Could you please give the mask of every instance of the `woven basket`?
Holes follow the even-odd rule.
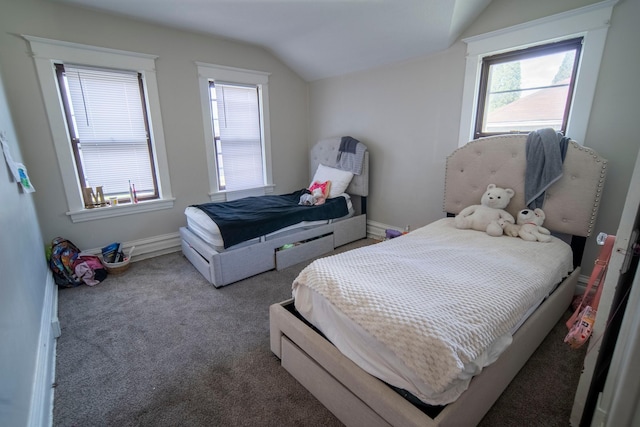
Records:
[[[103,260],[102,259],[102,263],[106,269],[109,274],[117,274],[125,272],[129,267],[130,263],[130,258],[126,258],[125,260],[120,262],[114,263],[108,263]]]
[[[105,268],[109,274],[117,274],[125,272],[129,268],[132,254],[135,247],[135,245],[129,249],[128,254],[124,258],[124,260],[120,262],[112,263],[105,262],[101,255],[99,256],[102,263]]]

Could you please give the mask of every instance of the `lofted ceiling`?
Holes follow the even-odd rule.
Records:
[[[314,81],[423,56],[448,48],[485,8],[492,0],[54,0],[58,2],[131,17],[180,29],[198,32],[258,45],[268,50],[307,81]]]

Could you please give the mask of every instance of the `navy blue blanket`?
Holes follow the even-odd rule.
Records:
[[[304,206],[298,204],[301,195],[309,192],[306,188],[292,193],[283,195],[270,195],[245,198],[227,202],[192,205],[208,214],[217,225],[220,230],[226,248],[250,239],[271,233],[285,227],[304,221],[314,221],[339,218],[348,214],[347,200],[343,197],[328,199],[324,204],[316,206]]]

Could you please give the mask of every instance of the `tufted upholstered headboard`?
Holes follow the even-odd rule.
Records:
[[[318,141],[312,148],[310,152],[310,179],[312,179],[317,168],[320,163],[326,166],[335,167],[337,162],[337,157],[341,141],[341,137],[333,137]],[[365,154],[363,169],[361,175],[354,175],[352,180],[346,191],[348,194],[367,197],[369,188],[369,153],[368,150]]]
[[[488,184],[493,183],[501,187],[511,188],[516,192],[507,209],[515,218],[518,211],[525,208],[524,191],[526,160],[525,152],[527,135],[518,134],[489,137],[470,142],[452,153],[446,161],[444,211],[455,215],[467,206],[478,204]],[[591,149],[582,146],[570,140],[563,166],[563,176],[546,191],[543,209],[546,216],[544,226],[552,231],[578,236],[587,237],[592,233],[601,199],[608,162]]]

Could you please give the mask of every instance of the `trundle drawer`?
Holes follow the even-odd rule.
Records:
[[[278,270],[283,269],[314,257],[322,255],[333,250],[333,235],[329,235],[320,238],[297,244],[290,248],[276,251],[276,269]]]
[[[281,361],[282,367],[286,370],[308,390],[343,423],[348,426],[391,427],[385,420],[332,376],[285,336],[282,336],[282,356]]]
[[[204,258],[193,246],[183,239],[181,239],[181,245],[182,251],[185,256],[200,273],[209,281],[211,281],[210,266],[209,261]]]

